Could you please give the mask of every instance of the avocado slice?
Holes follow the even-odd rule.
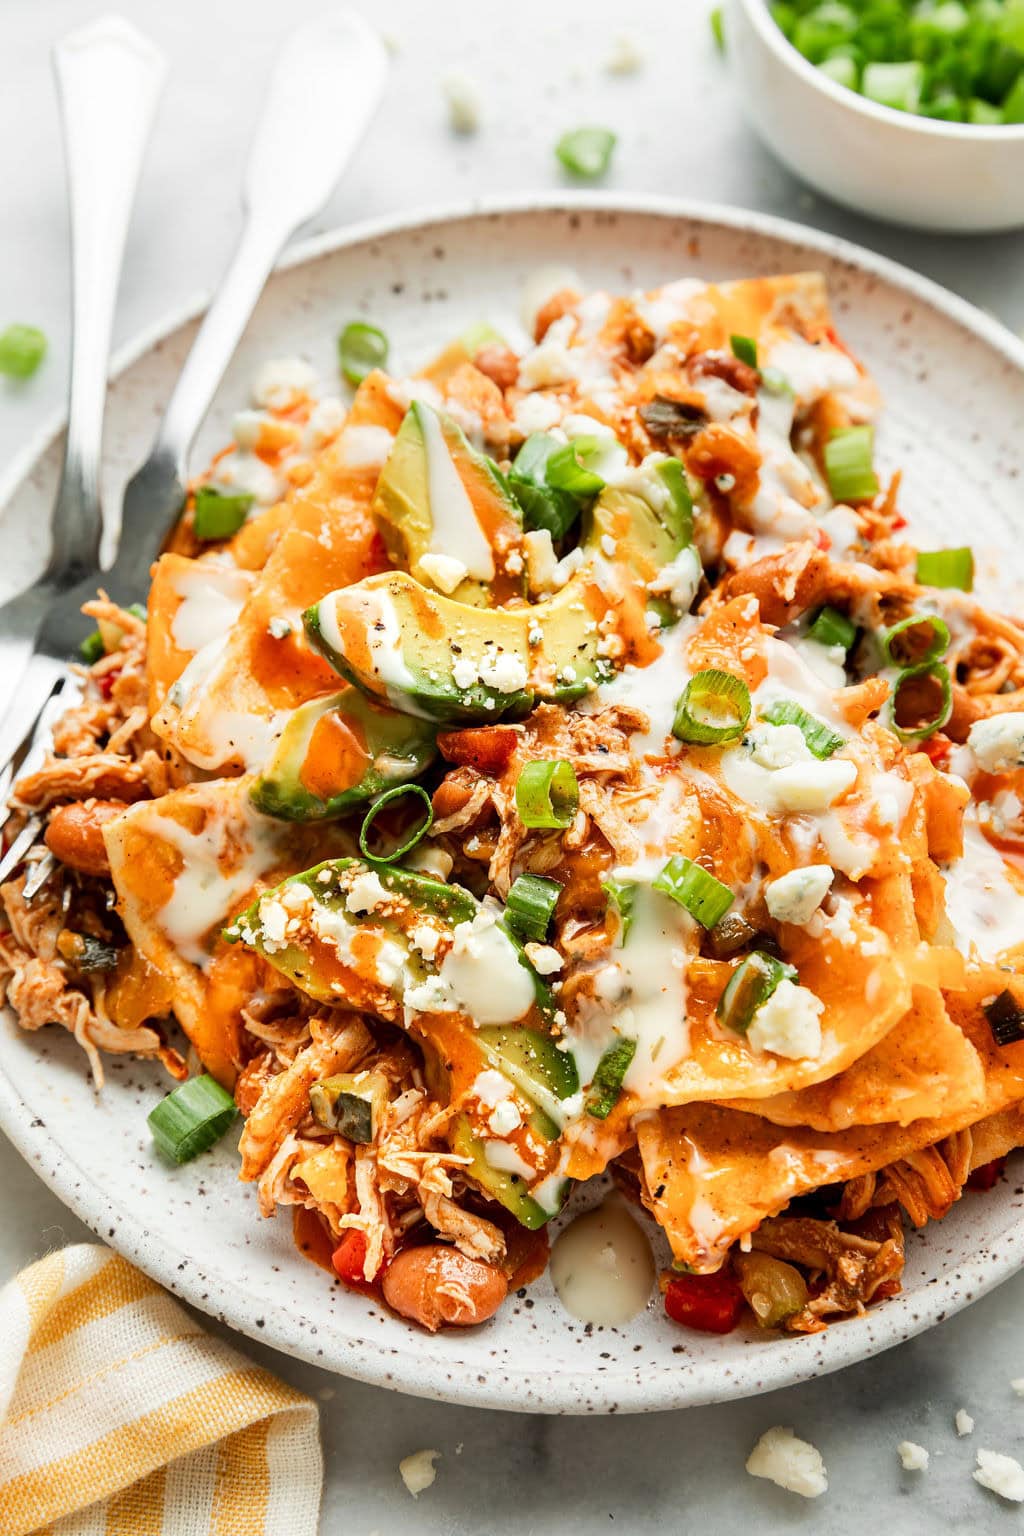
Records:
[[[380,476],[371,509],[393,564],[409,572],[424,586],[454,596],[460,603],[483,607],[524,594],[522,532],[517,505],[494,462],[472,448],[453,418],[416,399],[406,412]]]
[[[425,951],[422,928],[445,935],[460,923],[472,922],[483,908],[469,892],[409,870],[370,865],[354,858],[322,863],[265,893],[224,933],[229,940],[248,944],[310,996],[331,1004],[347,1004],[400,1024],[406,1021],[405,999],[441,972]],[[556,1009],[548,984],[530,967],[513,935],[501,931],[531,979],[535,999],[519,1023],[477,1028],[459,1012],[414,1013],[407,1022],[424,1046],[431,1086],[461,1105],[452,1127],[453,1144],[471,1146],[469,1176],[528,1226],[538,1226],[553,1213],[531,1198],[521,1177],[496,1168],[487,1160],[484,1142],[496,1136],[488,1121],[492,1106],[481,1101],[473,1085],[482,1070],[500,1071],[525,1111],[518,1135],[527,1143],[536,1184],[548,1179],[558,1164],[562,1102],[579,1091],[574,1057],[558,1049],[549,1031]],[[352,1083],[340,1077],[319,1085],[314,1112],[322,1122],[334,1124],[338,1104],[351,1108]]]
[[[492,610],[475,609],[429,591],[403,571],[373,576],[329,595],[304,615],[311,641],[335,668],[369,696],[419,717],[452,724],[469,724],[524,717],[539,699],[568,703],[582,696],[612,671],[597,653],[597,619],[602,611],[600,589],[575,579],[544,604]]]
[[[257,810],[275,818],[292,821],[328,820],[338,818],[397,784],[417,778],[430,764],[437,753],[433,728],[409,715],[373,702],[355,687],[307,702],[293,712],[266,767],[253,784],[249,797]]]
[[[692,541],[692,517],[681,465],[666,458],[644,474],[637,471],[629,487],[607,487],[585,517],[581,567],[554,596],[533,605],[481,610],[431,592],[404,571],[373,576],[326,596],[305,614],[306,633],[332,666],[370,696],[416,716],[453,724],[478,724],[523,717],[539,701],[569,703],[591,691],[613,673],[601,627],[610,615],[617,626],[646,633],[646,613],[657,614],[660,624],[675,617],[647,588]]]
[[[546,1209],[529,1192],[529,1188],[522,1174],[497,1169],[487,1160],[485,1138],[475,1134],[468,1116],[459,1115],[454,1122],[451,1135],[452,1151],[469,1159],[465,1172],[475,1183],[513,1215],[521,1225],[531,1230],[539,1229],[556,1213],[556,1209]],[[566,1180],[559,1186],[553,1206],[561,1209],[571,1181]]]

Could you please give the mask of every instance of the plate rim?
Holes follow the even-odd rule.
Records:
[[[0,1129],[51,1191],[106,1244],[121,1252],[127,1244],[117,1223],[113,1239],[105,1236],[116,1210],[139,1251],[130,1260],[180,1299],[254,1340],[345,1377],[433,1400],[512,1411],[575,1414],[658,1411],[739,1399],[787,1387],[871,1357],[922,1332],[968,1306],[1016,1272],[1024,1258],[1024,1225],[1001,1235],[999,1253],[986,1262],[981,1255],[940,1278],[957,1282],[961,1293],[952,1304],[941,1283],[891,1299],[872,1316],[873,1329],[837,1323],[816,1338],[774,1341],[770,1349],[739,1356],[726,1370],[712,1362],[659,1370],[642,1381],[627,1370],[612,1375],[569,1369],[546,1381],[539,1397],[505,1365],[458,1374],[468,1363],[455,1356],[439,1362],[438,1379],[406,1376],[397,1382],[399,1352],[368,1337],[353,1341],[343,1367],[325,1362],[305,1330],[280,1325],[225,1277],[208,1275],[192,1262],[178,1270],[185,1253],[152,1241],[145,1225],[111,1194],[95,1189],[74,1160],[46,1135],[46,1158],[33,1132],[46,1129],[0,1072]],[[709,201],[632,193],[566,192],[497,194],[416,208],[340,226],[299,241],[284,253],[271,277],[352,247],[433,227],[530,214],[606,213],[686,220],[796,244],[884,280],[971,332],[1024,375],[1024,341],[994,316],[915,270],[846,239],[775,215]],[[204,314],[212,295],[204,293],[177,304],[115,351],[108,374],[112,382],[159,343]],[[0,515],[63,429],[67,411],[57,409],[40,424],[0,472]]]

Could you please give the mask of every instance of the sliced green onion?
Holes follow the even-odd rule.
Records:
[[[547,462],[546,475],[548,484],[556,490],[564,492],[579,501],[590,500],[597,496],[605,485],[604,479],[589,467],[587,461],[598,457],[605,446],[598,437],[586,436],[560,446],[552,453]]]
[[[487,346],[507,346],[506,338],[488,322],[480,321],[469,327],[460,337],[461,344],[468,356],[472,359],[483,348]]]
[[[770,998],[783,979],[794,980],[798,974],[794,967],[760,950],[755,950],[743,960],[734,971],[717,1004],[716,1015],[720,1022],[736,1033],[746,1033],[758,1008]]]
[[[560,882],[531,874],[521,874],[514,881],[507,898],[506,913],[510,926],[524,939],[542,943],[547,937],[552,916],[563,887]]]
[[[358,386],[374,369],[384,367],[387,361],[389,349],[388,338],[382,330],[368,323],[355,321],[346,325],[339,336],[338,345],[340,369],[345,379],[354,386]]]
[[[837,0],[825,0],[795,22],[792,40],[797,49],[813,63],[818,64],[835,47],[853,38],[858,25],[857,13],[850,6]]]
[[[991,126],[1002,125],[1004,121],[1003,109],[981,98],[974,97],[969,100],[967,120],[971,124],[977,126]]]
[[[749,690],[743,680],[726,671],[710,668],[698,672],[687,684],[677,703],[672,732],[677,739],[692,744],[706,745],[730,742],[741,737],[750,717],[751,703]]]
[[[1014,85],[1005,97],[1002,108],[1002,121],[1007,124],[1019,124],[1024,123],[1024,72],[1018,76]]]
[[[94,629],[81,643],[79,647],[79,654],[84,663],[91,666],[101,659],[107,652],[101,635],[98,629]]]
[[[429,794],[419,784],[407,783],[395,787],[382,794],[373,802],[364,819],[359,834],[359,847],[365,857],[373,862],[390,864],[407,854],[418,844],[430,829],[434,818],[432,803]],[[387,806],[406,796],[411,796],[421,801],[425,807],[423,819],[405,841],[386,853],[372,853],[368,845],[369,833],[379,813]]]
[[[855,60],[851,57],[839,55],[824,59],[819,66],[820,71],[835,83],[848,89],[856,89],[859,77],[859,71]]]
[[[779,370],[771,367],[761,370],[761,386],[767,394],[777,397],[785,395],[793,395],[794,391],[792,385],[786,376]]]
[[[756,340],[748,336],[733,334],[730,338],[730,344],[733,355],[740,361],[754,369],[758,369],[758,354]]]
[[[655,474],[668,491],[670,502],[670,531],[680,544],[693,544],[693,503],[684,467],[678,459],[668,458],[658,462],[655,468]]]
[[[973,551],[968,547],[919,552],[917,556],[916,579],[919,584],[942,588],[957,589],[969,592],[973,589],[974,567]]]
[[[618,913],[620,929],[619,942],[625,944],[632,926],[636,894],[636,886],[634,882],[622,881],[611,877],[600,884],[608,897],[610,905],[614,907]]]
[[[33,375],[42,361],[47,349],[47,339],[44,333],[36,327],[20,324],[12,324],[0,333],[0,373],[11,377],[23,379]]]
[[[579,790],[576,776],[571,764],[564,760],[535,760],[526,764],[520,772],[515,789],[516,806],[520,821],[525,827],[540,829],[563,829],[572,825],[579,806]]]
[[[881,633],[880,642],[884,658],[889,664],[902,668],[927,666],[944,655],[950,640],[949,629],[942,619],[930,614],[914,614],[900,621]]]
[[[897,678],[887,708],[888,724],[902,742],[911,742],[925,739],[941,729],[948,721],[952,712],[952,692],[950,675],[945,665],[940,662],[933,662],[929,664],[905,669]],[[912,726],[903,726],[897,719],[902,691],[906,686],[929,678],[938,688],[938,704],[933,714],[924,721]]]
[[[921,61],[873,62],[866,65],[863,72],[861,89],[864,96],[882,105],[893,109],[912,113],[916,112],[920,103],[925,79],[925,69]]]
[[[205,485],[197,488],[195,496],[193,531],[196,538],[203,541],[219,540],[231,537],[241,528],[256,498],[251,493],[229,493],[221,491],[212,486]]]
[[[703,928],[712,929],[733,904],[734,893],[705,869],[685,856],[675,854],[652,882],[652,888],[667,895],[686,910]]]
[[[92,665],[104,655],[118,648],[124,632],[118,625],[105,620],[79,645],[79,654],[86,664]],[[147,618],[147,610],[144,604],[133,602],[126,610],[131,614],[144,622]]]
[[[597,127],[585,127],[567,132],[558,141],[555,148],[556,156],[569,173],[580,178],[593,179],[602,175],[607,171],[617,139],[616,135],[608,129]]]
[[[237,1114],[237,1107],[231,1095],[211,1076],[203,1075],[188,1080],[176,1088],[151,1111],[147,1120],[153,1139],[160,1151],[175,1163],[182,1164],[207,1150],[229,1129]]]
[[[586,1112],[595,1119],[606,1119],[620,1097],[623,1080],[636,1053],[637,1043],[636,1039],[622,1038],[607,1048],[601,1056],[586,1098]]]
[[[720,52],[724,53],[726,48],[723,11],[721,6],[712,9],[709,17],[709,21],[714,41],[716,46]]]
[[[533,433],[525,440],[508,473],[508,485],[523,513],[525,531],[544,529],[550,532],[553,540],[563,539],[579,517],[581,502],[565,491],[556,489],[548,482],[548,463],[565,446],[547,433]]]
[[[833,607],[826,605],[819,610],[808,629],[808,637],[825,646],[840,646],[845,651],[849,651],[856,639],[857,629],[855,624],[845,615]]]
[[[857,502],[869,500],[878,493],[879,483],[872,466],[873,454],[873,428],[865,425],[834,430],[824,448],[825,469],[830,491],[835,502]]]
[[[844,738],[823,721],[813,715],[795,700],[776,700],[762,714],[762,718],[769,723],[777,726],[792,724],[799,728],[809,749],[816,758],[824,760],[844,745]]]

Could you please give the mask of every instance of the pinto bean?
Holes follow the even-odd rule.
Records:
[[[467,1257],[455,1248],[438,1243],[404,1249],[390,1263],[384,1273],[382,1283],[385,1300],[397,1312],[434,1333],[442,1326],[472,1326],[492,1317],[507,1295],[507,1281],[501,1271],[493,1265]]]
[[[519,369],[519,359],[509,347],[495,343],[488,343],[481,347],[472,359],[476,368],[487,376],[502,390],[510,389],[517,382]]]
[[[697,354],[690,359],[690,371],[694,379],[710,376],[719,378],[741,393],[756,396],[760,381],[758,371],[734,356],[704,352]]]
[[[53,855],[62,863],[84,874],[97,876],[110,874],[110,865],[102,833],[103,825],[126,810],[123,802],[90,799],[61,806],[52,812],[45,834],[45,844]]]
[[[573,288],[564,288],[552,294],[538,310],[534,322],[534,341],[539,344],[543,339],[548,329],[559,319],[579,302],[581,295]]]

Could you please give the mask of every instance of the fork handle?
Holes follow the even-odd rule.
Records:
[[[73,333],[68,423],[62,476],[53,513],[52,551],[45,577],[63,591],[98,564],[102,526],[99,474],[104,407],[113,316],[127,230],[142,160],[165,75],[165,58],[132,24],[112,14],[76,30],[54,45],[53,61],[61,113],[67,167],[72,249]]]
[[[293,232],[322,209],[376,109],[388,70],[383,45],[368,24],[352,10],[327,12],[296,30],[284,46],[272,74],[268,94],[248,160],[244,184],[245,225],[233,258],[202,324],[171,396],[152,455],[173,466],[184,484],[188,452],[282,247]]]

